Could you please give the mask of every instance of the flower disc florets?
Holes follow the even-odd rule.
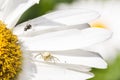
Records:
[[[20,71],[21,67],[21,62],[22,64],[21,60],[22,56],[20,48],[20,45],[18,44],[18,40],[16,35],[13,35],[12,31],[6,28],[6,26],[1,20],[0,22],[0,80],[13,80],[19,71]]]

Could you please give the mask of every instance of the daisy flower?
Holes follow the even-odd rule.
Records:
[[[108,31],[108,30],[96,28],[91,28],[88,23],[88,22],[93,20],[100,16],[97,12],[85,9],[76,9],[62,10],[50,13],[47,14],[29,21],[16,25],[17,22],[22,14],[30,7],[35,4],[39,2],[39,0],[19,0],[21,1],[13,0],[1,0],[0,3],[0,36],[0,79],[5,80],[15,80],[13,79],[20,80],[57,80],[55,79],[64,80],[85,80],[94,76],[93,74],[89,72],[92,68],[99,68],[103,69],[107,67],[106,63],[103,59],[98,53],[89,51],[83,50],[83,48],[90,46],[93,44],[103,41],[110,38],[112,33]]]

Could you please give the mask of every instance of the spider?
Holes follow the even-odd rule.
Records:
[[[56,61],[60,61],[59,60],[57,57],[53,56],[52,55],[51,53],[47,52],[42,52],[44,53],[40,53],[35,56],[36,57],[38,57],[40,55],[43,60],[47,62],[52,61],[55,63]]]

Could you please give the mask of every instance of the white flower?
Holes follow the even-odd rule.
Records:
[[[14,0],[1,0],[0,3],[0,20],[1,20],[6,24],[9,29],[13,28],[13,33],[17,36],[19,40],[19,44],[21,44],[21,51],[22,49],[24,60],[23,58],[22,70],[18,76],[18,80],[57,80],[55,79],[64,80],[85,80],[89,78],[93,77],[93,74],[89,72],[93,66],[93,68],[101,68],[103,69],[107,67],[106,63],[103,59],[98,53],[82,50],[84,48],[92,45],[93,44],[103,41],[111,37],[111,32],[108,31],[108,30],[96,28],[91,28],[87,23],[99,17],[98,13],[94,11],[83,9],[78,9],[62,10],[50,13],[32,20],[23,23],[18,25],[15,27],[16,24],[20,17],[24,12],[26,10],[31,6],[38,2],[38,0],[22,0],[18,1]],[[2,29],[1,27],[4,26],[2,27],[6,26],[2,24],[3,25],[0,25],[0,29]],[[4,35],[8,35],[10,34],[6,34]]]

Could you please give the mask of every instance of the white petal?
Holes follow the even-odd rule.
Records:
[[[85,9],[79,8],[81,9],[73,9],[59,10],[55,12],[50,13],[43,16],[43,18],[53,21],[57,23],[59,23],[67,25],[73,25],[87,23],[90,21],[95,19],[99,17],[99,16],[98,12],[93,11],[91,10]]]
[[[0,0],[0,11],[1,9],[4,4],[6,0]]]
[[[83,80],[93,77],[93,74],[89,73],[86,72],[86,73],[79,72],[65,69],[58,67],[48,65],[50,64],[45,64],[37,62],[36,65],[37,63],[37,71],[36,76],[32,79],[35,80]]]
[[[55,63],[51,63],[51,65],[59,66],[58,67],[65,68],[65,69],[73,70],[73,71],[88,72],[91,71],[91,67],[88,67],[88,66],[82,66],[82,65],[64,64],[64,63],[57,63],[56,61]],[[49,64],[50,64],[50,63]],[[56,63],[56,64],[55,64]]]
[[[82,71],[77,68],[79,64],[80,65],[92,67],[99,68],[106,68],[107,66],[106,62],[105,62],[101,56],[97,53],[83,50],[77,49],[73,50],[69,50],[63,51],[47,51],[49,52],[53,55],[51,56],[54,56],[53,60],[55,60],[56,64],[55,65],[66,68],[76,70]],[[42,61],[44,62],[43,57],[42,59],[40,54],[37,58],[37,60]],[[70,66],[70,64],[73,64],[73,66]],[[52,63],[55,61],[52,62],[51,60],[50,63]]]
[[[31,54],[26,52],[23,50],[21,51],[23,51],[23,55],[22,55],[23,57],[22,61],[23,59],[22,64],[22,69],[18,75],[17,74],[17,79],[15,80],[31,80],[31,79],[34,75],[36,72],[36,68],[37,68],[35,63],[34,63],[32,59],[32,55]]]
[[[41,17],[36,18],[32,20],[28,21],[17,26],[14,30],[15,34],[19,35],[26,34],[30,34],[32,37],[31,33],[32,35],[34,32],[34,35],[41,33],[50,32],[48,31],[60,30],[62,28],[66,29],[66,27],[70,28],[73,27],[77,27],[75,26],[76,24],[78,28],[83,29],[89,27],[89,25],[88,24],[84,25],[82,24],[84,24],[94,19],[95,19],[100,15],[97,12],[89,10],[83,9],[72,9],[70,10],[62,10],[50,13],[45,15]],[[32,29],[27,31],[28,32],[24,31],[24,27],[25,29],[26,25],[29,25],[29,23],[32,27]],[[41,30],[45,30],[46,31],[41,31]],[[82,25],[80,25],[81,23]],[[69,27],[68,26],[69,24]]]
[[[87,29],[81,30],[75,29],[60,31],[50,33],[34,37],[30,38],[28,38],[18,37],[20,38],[18,39],[23,41],[23,44],[27,50],[30,50],[37,51],[35,50],[39,51],[37,50],[41,51],[39,50],[43,51],[50,50],[56,51],[54,50],[64,50],[75,49],[87,47],[91,45],[105,40],[111,37],[111,32],[108,31],[108,30],[96,28],[89,28]]]
[[[0,11],[1,11],[6,7],[7,7],[9,0],[0,0]]]
[[[7,0],[10,2],[6,3],[7,5],[6,4],[4,10],[3,8],[4,16],[3,14],[4,20],[4,22],[7,24],[8,28],[11,27],[15,26],[15,25],[23,13],[29,8],[35,4],[38,3],[39,0]]]
[[[69,64],[65,63],[67,64],[63,63],[59,63],[55,62],[55,63],[50,62],[52,63],[48,62],[44,61],[44,62],[39,60],[35,60],[40,63],[40,62],[46,64],[53,66],[55,66],[61,68],[68,69],[69,70],[81,72],[87,72],[91,71],[91,67],[79,65]]]
[[[51,21],[52,22],[47,21],[49,22],[44,21],[46,22],[43,22],[44,20],[40,22],[40,21],[39,20],[39,18],[31,20],[33,21],[36,20],[34,21],[39,21],[39,22],[35,23],[33,23],[30,21],[24,23],[19,25],[14,28],[13,33],[17,35],[18,36],[30,37],[39,35],[48,33],[53,32],[65,30],[70,29],[74,29],[74,28],[82,30],[83,29],[89,28],[90,26],[90,25],[86,23],[87,24],[82,24],[71,26],[67,26],[59,24],[57,24]],[[26,31],[25,29],[27,25],[29,25],[30,22],[31,28]]]
[[[0,20],[3,20],[4,12],[3,8],[4,10],[9,2],[9,0],[0,0]]]
[[[61,64],[57,65],[48,63],[47,65],[47,63],[43,63],[40,61],[35,60],[35,58],[33,59],[31,59],[32,55],[28,52],[26,52],[28,53],[24,52],[24,57],[23,61],[24,59],[22,66],[22,70],[20,74],[18,76],[17,80],[25,80],[23,79],[28,80],[38,80],[43,78],[43,80],[49,79],[46,77],[45,79],[45,75],[53,79],[55,74],[53,73],[55,73],[59,74],[57,78],[59,77],[63,77],[63,79],[67,79],[68,80],[70,78],[69,75],[73,75],[73,77],[77,77],[76,80],[78,79],[82,80],[83,79],[87,79],[93,77],[93,74],[88,72],[90,71],[90,68],[89,67],[83,66],[68,65],[66,66],[70,68],[66,69],[68,68],[65,68],[66,64]],[[65,75],[65,76],[62,75],[66,74]],[[71,69],[72,68],[74,69]],[[47,72],[49,73],[46,73]]]

